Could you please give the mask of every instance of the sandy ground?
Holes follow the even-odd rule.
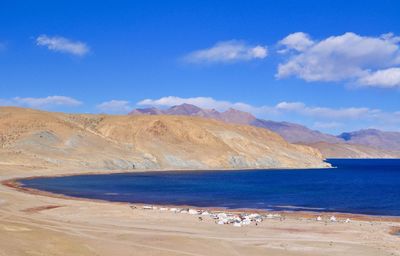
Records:
[[[37,255],[181,255],[216,255],[220,256],[227,255],[348,255],[356,256],[381,255],[400,255],[400,237],[390,234],[394,227],[400,227],[400,222],[394,220],[378,221],[366,221],[354,220],[349,223],[318,222],[300,215],[288,215],[285,220],[266,220],[257,226],[253,225],[239,228],[228,225],[217,225],[209,217],[200,222],[196,216],[151,210],[133,209],[127,204],[63,199],[21,192],[1,184],[0,189],[0,256]],[[0,166],[0,174],[1,180],[27,176],[74,173],[69,170],[29,170],[22,166]]]

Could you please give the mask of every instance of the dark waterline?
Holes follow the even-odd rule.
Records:
[[[294,210],[330,211],[376,215],[400,216],[400,159],[392,160],[365,160],[331,159],[329,163],[338,168],[330,169],[290,170],[250,170],[228,171],[180,171],[133,173],[98,175],[85,175],[62,177],[37,178],[22,181],[23,186],[70,196],[122,202],[169,205],[188,205],[200,207],[220,207],[232,209],[246,208],[278,210]]]

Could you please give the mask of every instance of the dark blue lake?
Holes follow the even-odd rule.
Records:
[[[328,161],[338,168],[330,169],[290,170],[259,170],[225,171],[157,172],[99,175],[85,175],[65,177],[39,178],[22,181],[23,186],[77,197],[124,202],[154,204],[189,205],[203,207],[249,208],[259,209],[332,211],[378,215],[400,216],[400,160],[348,160],[337,159]]]

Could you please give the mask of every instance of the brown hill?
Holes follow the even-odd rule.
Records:
[[[344,139],[331,135],[322,133],[318,131],[312,130],[302,125],[286,122],[281,122],[259,119],[249,113],[231,108],[223,112],[219,112],[213,109],[203,109],[190,104],[181,104],[164,110],[152,107],[150,108],[136,109],[129,113],[131,115],[158,115],[162,114],[167,115],[177,115],[198,116],[220,120],[228,123],[245,124],[268,129],[277,133],[290,143],[313,143],[322,141],[332,143],[344,142]]]
[[[335,136],[328,134],[323,133],[319,131],[312,130],[302,125],[297,124],[288,122],[279,122],[267,120],[257,119],[250,124],[257,127],[266,128],[279,134],[289,142],[294,143],[313,143],[320,142],[337,143],[344,142],[344,140]]]
[[[319,151],[307,146],[289,144],[278,135],[268,130],[247,126],[229,124],[214,120],[195,117],[175,116],[146,116],[78,115],[46,112],[29,109],[6,107],[0,107],[0,165],[20,165],[42,167],[57,167],[105,169],[181,169],[236,168],[293,168],[322,167],[326,166]]]
[[[320,131],[310,129],[305,126],[288,122],[281,122],[259,119],[249,113],[233,109],[228,110],[223,112],[219,112],[213,109],[203,109],[190,104],[182,104],[163,110],[155,108],[137,109],[131,112],[130,115],[179,115],[198,116],[220,120],[228,123],[243,124],[264,128],[275,132],[291,143],[309,145],[321,151],[325,158],[398,158],[400,149],[400,132],[386,132],[370,129],[347,133],[336,136],[320,132]]]
[[[382,131],[375,129],[364,129],[358,131],[343,133],[338,136],[347,142],[347,143],[363,145],[376,148],[376,149],[400,151],[400,132],[390,132]]]
[[[317,149],[327,158],[400,158],[400,151],[391,151],[379,149],[372,148],[367,146],[354,144],[344,143],[337,143],[317,142],[319,143],[307,144]]]
[[[129,115],[176,115],[195,116],[220,120],[228,123],[243,124],[249,124],[256,119],[254,116],[249,113],[230,108],[226,111],[220,112],[214,109],[204,109],[191,104],[184,104],[173,106],[167,109],[149,108],[139,108],[134,110],[129,113]]]

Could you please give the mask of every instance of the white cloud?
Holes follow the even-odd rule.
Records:
[[[400,130],[400,111],[396,112],[387,112],[377,109],[373,109],[365,107],[332,108],[316,106],[308,106],[304,103],[300,102],[281,102],[271,106],[255,106],[241,102],[233,102],[216,100],[210,97],[199,97],[185,98],[171,96],[158,99],[145,99],[136,104],[142,106],[169,107],[186,103],[209,109],[213,108],[222,111],[232,108],[248,112],[260,117],[270,119],[278,119],[287,121],[298,120],[308,120],[310,125],[325,130],[335,129],[340,127],[351,126],[358,127],[361,125],[374,125],[378,124],[385,125],[389,125],[393,129]]]
[[[391,33],[382,34],[381,37],[382,38],[385,40],[389,41],[393,43],[400,43],[400,36],[395,36],[394,33],[393,33],[389,32]]]
[[[110,101],[104,102],[96,106],[98,110],[104,113],[115,114],[126,114],[130,112],[133,108],[130,104],[130,102],[129,101],[121,100],[112,100]]]
[[[400,68],[388,68],[390,69],[379,70],[368,74],[360,78],[358,81],[359,84],[367,86],[371,86],[387,88],[396,87],[400,87]]]
[[[30,98],[32,97],[25,98],[17,97],[13,98],[13,101],[17,103],[19,105],[31,107],[36,108],[41,108],[55,106],[78,106],[82,104],[83,103],[73,98],[64,96],[47,96],[49,97],[39,98]]]
[[[184,60],[191,63],[230,63],[238,61],[247,61],[255,59],[264,59],[268,54],[268,50],[266,46],[256,45],[249,45],[242,41],[230,40],[232,41],[226,41],[220,42],[209,48],[195,51],[185,56]]]
[[[72,41],[69,39],[62,37],[56,36],[50,37],[46,35],[42,35],[38,37],[37,36],[36,43],[37,45],[46,47],[50,50],[58,52],[67,53],[79,56],[82,56],[88,53],[90,49],[89,48],[85,43],[77,41]]]
[[[282,112],[294,112],[305,116],[334,119],[344,119],[359,118],[374,113],[374,111],[368,108],[337,108],[337,109],[322,107],[311,107],[307,106],[303,103],[299,102],[283,102],[276,104],[275,109]]]
[[[301,32],[297,32],[287,36],[278,43],[280,46],[284,46],[284,49],[279,52],[281,53],[285,53],[289,50],[303,51],[307,49],[312,45],[314,44],[314,43],[306,33]]]
[[[39,98],[35,98],[29,97],[25,98],[17,97],[10,99],[0,99],[0,105],[5,106],[16,106],[36,108],[50,108],[56,106],[61,106],[74,107],[78,106],[82,104],[83,103],[73,98],[64,96],[47,96],[49,97]]]
[[[278,66],[277,78],[283,78],[294,76],[302,79],[306,81],[335,81],[356,82],[360,85],[390,87],[388,82],[377,78],[373,79],[374,83],[368,83],[368,77],[377,73],[379,77],[388,76],[389,71],[393,74],[393,69],[400,64],[400,48],[398,44],[400,39],[392,34],[385,34],[379,37],[371,37],[361,36],[354,33],[346,33],[342,35],[329,37],[319,41],[312,40],[306,33],[298,32],[288,36],[279,42],[279,45],[283,47],[279,52],[289,54],[288,60]],[[387,70],[383,76],[381,70]]]

